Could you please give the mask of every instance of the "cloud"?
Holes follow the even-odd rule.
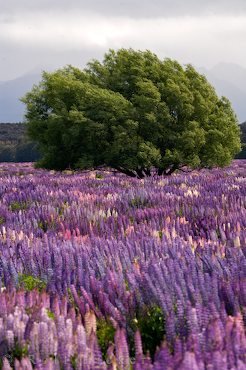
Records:
[[[131,47],[138,49],[149,49],[158,54],[161,58],[168,57],[177,59],[182,63],[191,63],[195,65],[211,66],[221,61],[232,62],[245,65],[246,55],[245,48],[246,26],[246,2],[238,0],[233,2],[220,0],[203,2],[192,0],[185,1],[177,0],[155,0],[151,2],[146,0],[106,1],[93,0],[89,2],[74,0],[55,0],[51,1],[43,0],[25,0],[19,1],[9,0],[1,3],[0,26],[0,81],[15,77],[39,66],[45,69],[47,65],[56,68],[69,63],[81,66],[93,58],[102,58],[104,53],[110,48]]]
[[[42,48],[48,49],[50,48],[60,50],[85,47],[92,46],[100,47],[108,45],[111,41],[124,39],[130,34],[132,21],[125,19],[110,19],[100,16],[92,16],[91,14],[79,15],[75,12],[57,14],[56,17],[39,14],[34,17],[31,13],[26,14],[24,18],[17,18],[10,22],[0,24],[0,40],[7,41],[21,45],[28,45],[33,46],[37,45]]]
[[[178,55],[182,53],[183,58],[207,55],[208,59],[210,53],[216,49],[225,56],[230,48],[237,49],[241,54],[246,32],[246,16],[208,16],[200,17],[188,16],[180,18],[174,17],[153,19],[134,19],[123,17],[108,17],[89,14],[81,14],[71,11],[65,14],[60,12],[55,16],[41,14],[34,16],[28,12],[25,17],[17,18],[10,22],[0,24],[0,42],[26,47],[62,52],[66,50],[83,50],[83,48],[105,48],[132,47],[144,49],[154,49],[163,55],[169,51]]]
[[[64,10],[67,11],[76,9],[77,10],[109,16],[124,16],[136,18],[141,18],[166,17],[172,16],[195,15],[218,14],[239,14],[246,13],[246,5],[245,0],[208,0],[204,1],[194,0],[136,0],[72,0],[68,1],[64,0],[8,0],[8,1],[0,0],[2,2],[1,7],[1,14],[17,14],[24,13],[27,11],[36,12],[43,11],[48,12]]]

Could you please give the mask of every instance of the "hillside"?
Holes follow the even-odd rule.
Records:
[[[238,154],[237,158],[240,159],[246,159],[246,121],[244,122],[240,125],[241,131],[241,137],[242,147],[242,151]]]
[[[32,88],[33,84],[37,83],[40,79],[40,74],[29,74],[31,75],[26,75],[16,79],[8,81],[2,82],[0,84],[0,122],[18,122],[23,121],[24,111],[24,104],[20,102],[20,98],[28,91]]]
[[[242,134],[241,138],[243,143],[245,143],[246,145],[246,121],[244,122],[240,125]]]
[[[10,144],[14,144],[12,145],[19,143],[24,137],[26,132],[25,125],[22,123],[0,123],[0,144],[6,144],[4,145]]]
[[[21,123],[0,123],[0,162],[31,162],[36,161],[39,157],[38,150],[37,152],[36,144],[32,142],[27,138],[26,133],[26,129],[25,124]]]

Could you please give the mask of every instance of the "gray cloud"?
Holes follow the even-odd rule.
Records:
[[[82,11],[95,13],[110,16],[124,16],[136,18],[150,17],[162,17],[192,15],[217,14],[241,14],[246,13],[246,4],[245,0],[209,0],[205,1],[193,0],[135,0],[103,0],[105,1],[97,0],[51,0],[53,1],[47,0],[1,0],[1,14],[10,15],[14,13],[20,13],[28,11],[34,12],[41,11],[53,12],[55,11],[59,12],[62,10],[72,10],[76,9]]]
[[[16,77],[33,70],[52,68],[56,68],[69,63],[83,67],[91,58],[102,58],[103,54],[110,48],[131,47],[138,49],[149,49],[155,52],[162,58],[169,57],[177,59],[182,63],[190,63],[207,67],[211,66],[221,61],[238,63],[246,66],[246,4],[245,0],[210,0],[206,1],[192,0],[125,0],[119,1],[115,0],[107,1],[93,0],[89,1],[69,0],[0,0],[1,7],[0,20],[0,81]]]

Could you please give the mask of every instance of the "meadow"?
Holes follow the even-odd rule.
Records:
[[[238,160],[225,169],[202,170],[139,180],[108,171],[75,172],[69,171],[59,172],[36,169],[30,163],[14,164],[0,164],[0,360],[2,369],[76,369],[87,370],[100,369],[123,370],[127,369],[146,370],[203,370],[246,369],[246,161]]]

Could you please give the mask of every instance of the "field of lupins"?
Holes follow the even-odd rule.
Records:
[[[0,369],[72,369],[91,370],[96,369],[177,370],[203,370],[246,369],[246,161],[235,161],[230,168],[177,174],[170,177],[156,177],[139,180],[108,172],[63,173],[33,169],[31,164],[0,164]]]

